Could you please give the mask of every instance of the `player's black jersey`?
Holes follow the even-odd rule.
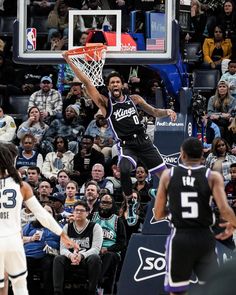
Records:
[[[108,113],[107,118],[112,129],[114,133],[116,139],[122,139],[122,137],[128,137],[136,133],[138,134],[142,132],[144,133],[144,127],[142,123],[140,122],[137,109],[131,98],[125,94],[125,98],[123,102],[118,102],[111,98],[109,98],[108,109]]]
[[[190,168],[183,165],[179,165],[178,167],[173,167],[171,170],[171,176],[168,188],[168,196],[170,216],[171,221],[176,228],[190,228],[188,227],[204,228],[208,227],[214,223],[214,215],[212,211],[211,206],[212,193],[208,183],[208,178],[210,171],[203,166],[193,167]]]

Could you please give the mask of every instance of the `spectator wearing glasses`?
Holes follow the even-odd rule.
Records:
[[[121,260],[121,252],[124,251],[126,244],[126,237],[125,228],[122,220],[117,214],[116,205],[114,200],[110,194],[104,194],[101,198],[98,210],[99,211],[94,213],[92,220],[97,223],[102,227],[103,233],[103,240],[102,247],[100,252],[100,256],[102,261],[102,270],[100,284],[104,291],[105,294],[113,294],[114,281],[117,267]]]
[[[79,246],[80,251],[77,253],[71,251],[65,247],[63,243],[60,244],[60,255],[55,257],[53,267],[53,273],[54,295],[62,295],[63,291],[65,276],[66,273],[75,273],[82,269],[84,269],[87,273],[89,285],[88,290],[88,295],[95,295],[98,281],[101,271],[102,264],[99,255],[101,249],[103,238],[103,233],[100,225],[90,221],[87,219],[89,212],[89,207],[85,201],[79,200],[74,206],[74,221],[65,225],[63,229],[64,232],[68,233],[69,238],[73,239]]]
[[[206,167],[210,168],[211,170],[220,172],[221,173],[223,177],[225,182],[229,181],[231,179],[230,168],[231,164],[236,163],[236,156],[230,154],[230,148],[226,140],[222,138],[215,138],[212,143],[212,147],[211,152],[206,159]]]
[[[62,99],[61,95],[57,90],[53,89],[53,85],[51,77],[47,76],[45,76],[41,78],[40,85],[40,90],[35,92],[31,95],[29,99],[28,110],[33,106],[37,106],[40,111],[40,115],[43,120],[47,122],[50,122],[52,118],[56,116],[57,114],[61,117],[62,109]]]
[[[207,38],[204,40],[203,47],[203,52],[204,60],[203,67],[211,69],[217,69],[221,70],[221,64],[222,60],[230,58],[232,53],[232,44],[230,39],[225,39],[225,33],[223,30],[222,26],[218,25],[214,27],[214,33],[212,37],[211,38]]]

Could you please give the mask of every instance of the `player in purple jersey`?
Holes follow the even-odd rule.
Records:
[[[151,141],[139,119],[138,112],[136,106],[138,106],[147,113],[155,117],[170,117],[172,121],[176,121],[176,113],[170,109],[157,109],[150,105],[139,95],[127,95],[123,94],[123,86],[124,82],[122,76],[117,72],[112,72],[107,78],[107,86],[109,93],[108,98],[100,94],[86,75],[71,62],[66,52],[64,52],[63,57],[70,66],[76,75],[84,85],[88,94],[99,108],[104,116],[108,121],[113,131],[119,154],[119,164],[121,175],[121,183],[124,195],[129,199],[132,195],[132,184],[130,175],[132,170],[136,168],[139,158],[149,171],[150,173],[155,174],[159,177],[166,168],[165,164],[158,150]]]

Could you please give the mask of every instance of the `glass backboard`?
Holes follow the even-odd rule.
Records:
[[[68,9],[68,28],[60,30],[63,46],[61,49],[50,47],[50,41],[54,35],[50,29],[49,23],[47,15],[39,15],[34,12],[34,7],[28,4],[28,0],[18,0],[18,14],[17,19],[14,24],[14,61],[20,63],[55,64],[63,62],[62,51],[69,49],[76,48],[81,46],[80,38],[82,33],[86,32],[86,42],[91,43],[105,43],[108,47],[106,64],[141,64],[172,63],[177,59],[179,43],[178,25],[175,19],[175,1],[171,0],[161,1],[156,1],[155,10],[134,10],[130,12],[126,19],[126,26],[124,23],[124,17],[120,10],[101,9],[97,10],[88,10]]]

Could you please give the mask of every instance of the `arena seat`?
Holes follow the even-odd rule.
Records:
[[[13,24],[16,18],[16,17],[12,16],[14,17],[7,17],[5,16],[0,18],[0,36],[7,37],[12,37],[13,35]]]
[[[27,112],[29,100],[29,96],[23,95],[13,95],[9,97],[8,114],[12,116],[15,120],[20,120],[22,121],[26,119],[27,117]]]
[[[199,91],[206,92],[210,92],[216,89],[218,81],[220,80],[220,74],[219,70],[215,69],[211,69],[209,70],[194,70],[192,75],[193,79],[193,85],[192,85],[194,93],[195,92]]]

